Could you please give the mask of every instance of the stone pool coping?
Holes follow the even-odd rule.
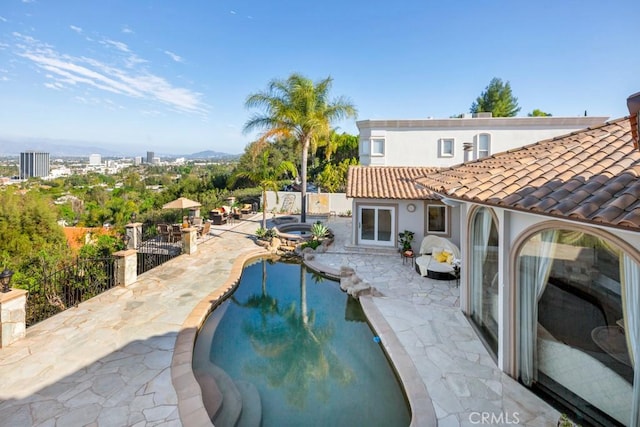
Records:
[[[211,312],[236,286],[246,264],[256,259],[274,257],[263,249],[257,249],[239,255],[235,260],[225,283],[201,300],[191,312],[182,325],[176,339],[171,366],[171,380],[178,398],[178,409],[181,422],[186,427],[213,426],[205,407],[201,389],[192,370],[193,351],[198,332]],[[411,410],[411,427],[426,426],[437,426],[437,419],[431,398],[412,360],[382,314],[375,305],[371,296],[361,296],[360,302],[369,323],[376,334],[380,337],[383,348],[401,383]],[[315,262],[312,268],[322,272],[323,268]],[[325,272],[335,277],[334,272]]]

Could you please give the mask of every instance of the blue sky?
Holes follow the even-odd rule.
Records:
[[[1,0],[0,13],[0,139],[42,138],[162,153],[191,153],[206,149],[239,154],[255,135],[241,132],[252,111],[243,107],[247,95],[265,89],[269,81],[297,71],[316,81],[331,75],[334,80],[332,95],[348,97],[358,108],[358,119],[401,119],[444,117],[465,112],[494,76],[509,82],[521,108],[520,116],[538,107],[557,116],[600,115],[616,118],[626,115],[626,97],[640,90],[640,8],[636,0],[604,1],[397,1],[203,0],[176,1],[136,0]],[[356,134],[355,120],[337,124],[341,130]]]

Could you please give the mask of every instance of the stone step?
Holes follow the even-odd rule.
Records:
[[[247,381],[241,380],[236,381],[236,385],[242,396],[242,411],[239,419],[235,427],[260,427],[262,415],[262,408],[260,395],[255,385]]]
[[[238,388],[234,382],[224,370],[212,364],[209,367],[209,371],[212,375],[218,388],[222,394],[222,404],[217,413],[212,418],[214,425],[218,427],[231,427],[235,426],[240,417],[242,409],[242,396]]]
[[[345,244],[344,249],[350,253],[374,254],[379,255],[395,255],[399,256],[398,248],[392,247],[370,247],[372,246],[367,247]],[[326,252],[331,252],[330,250]]]

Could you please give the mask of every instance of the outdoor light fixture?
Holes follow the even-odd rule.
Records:
[[[134,211],[131,215],[131,221],[133,222],[135,221],[137,216],[135,212]]]
[[[11,289],[9,285],[14,272],[5,268],[0,275],[0,283],[1,287],[0,291],[3,293],[8,293]]]

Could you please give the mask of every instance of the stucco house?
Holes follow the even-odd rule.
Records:
[[[640,93],[629,99],[630,116],[579,131],[427,174],[416,180],[420,187],[433,192],[452,208],[452,216],[459,218],[451,235],[459,238],[462,262],[460,286],[461,307],[500,369],[568,412],[584,424],[640,426],[640,152],[638,148],[638,112]]]
[[[488,112],[475,116],[467,115],[462,118],[407,120],[366,120],[356,122],[359,129],[359,158],[362,166],[349,168],[346,197],[352,200],[353,223],[351,240],[354,246],[397,248],[397,233],[407,230],[415,233],[414,249],[418,249],[422,235],[435,234],[451,239],[458,246],[460,242],[458,213],[445,204],[432,191],[415,185],[414,178],[439,167],[449,167],[463,162],[490,156],[494,153],[512,149],[541,140],[604,123],[607,117],[528,117],[492,118]]]

